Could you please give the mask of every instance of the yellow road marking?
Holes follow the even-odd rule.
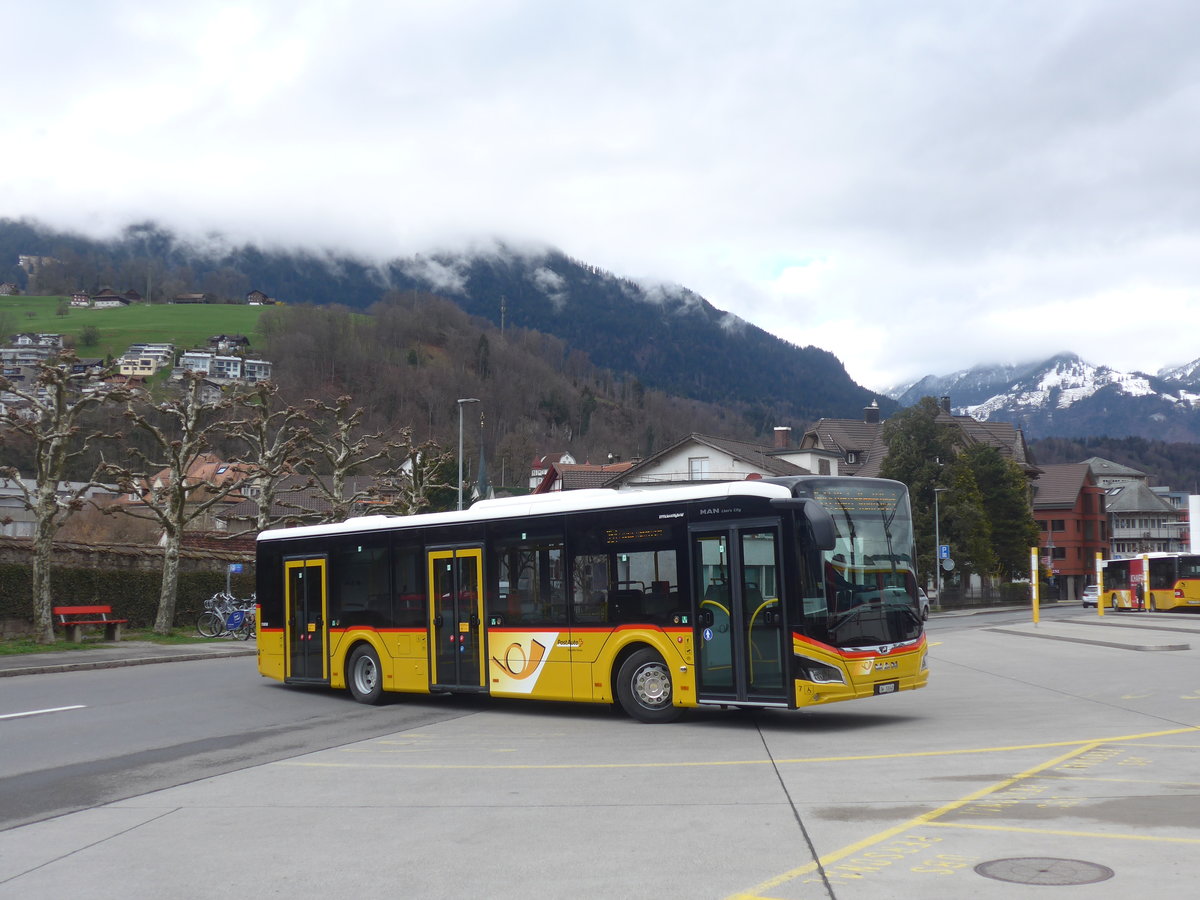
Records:
[[[1013,832],[1072,837],[1115,839],[1124,840],[1191,844],[1200,845],[1200,838],[1161,837],[1141,834],[1122,834],[1035,828],[1015,826],[987,825],[947,822],[927,822],[927,827],[952,828],[974,830]]]
[[[935,820],[986,796],[1006,789],[1023,780],[1101,746],[1103,742],[1090,742],[1071,751],[1002,781],[974,792],[958,800],[953,801],[938,808],[821,857],[816,861],[794,869],[761,883],[748,891],[732,895],[728,900],[749,900],[762,897],[764,892],[780,886],[799,877],[813,873],[820,867],[824,868],[877,844],[903,834],[908,831],[929,824]]]

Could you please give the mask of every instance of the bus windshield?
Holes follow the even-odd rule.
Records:
[[[814,635],[839,647],[861,647],[909,641],[920,635],[922,626],[918,611],[915,563],[912,557],[913,533],[907,494],[902,485],[881,480],[874,482],[840,482],[824,480],[811,488],[811,496],[832,515],[835,527],[835,547],[820,554],[817,592],[806,591],[805,620]]]

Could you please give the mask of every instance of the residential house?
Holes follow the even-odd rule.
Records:
[[[21,293],[19,286],[12,282],[2,282],[0,285],[0,296],[15,296]]]
[[[26,367],[34,367],[50,358],[52,352],[48,349],[37,347],[5,347],[0,349],[0,366],[6,375],[19,368]]]
[[[0,478],[0,535],[11,537],[34,537],[36,525],[36,517],[33,511],[25,507],[25,491],[12,479]],[[118,487],[98,484],[87,485],[83,482],[60,482],[55,493],[61,498],[68,499],[75,491],[82,490],[81,496],[85,499],[112,498],[119,496],[120,492]],[[32,492],[37,487],[34,479],[21,479],[26,489]]]
[[[62,334],[40,333],[20,333],[12,336],[11,343],[16,347],[31,347],[44,348],[55,351],[63,349],[63,338]]]
[[[1043,465],[1033,485],[1033,510],[1040,532],[1038,544],[1043,566],[1052,573],[1052,584],[1057,593],[1053,599],[1078,601],[1084,587],[1096,583],[1095,562],[1096,554],[1108,555],[1108,523],[1105,505],[1105,492],[1086,463]]]
[[[77,291],[72,294],[70,302],[70,306],[74,308],[87,308],[91,306],[91,298],[87,291]]]
[[[97,375],[104,369],[105,361],[103,358],[91,357],[80,357],[75,360],[71,367],[72,374],[86,374]]]
[[[1151,490],[1172,505],[1179,513],[1181,552],[1191,552],[1190,548],[1198,545],[1193,540],[1192,534],[1191,507],[1193,503],[1193,496],[1188,491],[1174,490],[1168,487],[1152,486]]]
[[[248,360],[238,356],[221,354],[206,350],[193,349],[184,352],[181,356],[176,371],[177,376],[185,371],[201,373],[214,379],[224,381],[241,381],[254,382],[271,380],[272,363],[264,360]]]
[[[125,291],[121,296],[131,303],[140,303],[143,299],[142,295],[136,290],[131,288]]]
[[[92,296],[92,308],[101,309],[123,308],[129,306],[131,301],[111,289],[106,287]]]
[[[246,299],[248,305],[271,305],[276,303],[276,300],[268,296],[265,292],[256,289],[248,292]]]
[[[11,347],[0,347],[0,369],[8,378],[17,375],[22,368],[34,367],[56,355],[62,348],[62,336],[57,334],[21,333],[10,337]]]
[[[205,304],[213,301],[212,295],[205,293],[182,293],[174,296],[169,302],[172,304]]]
[[[259,359],[245,359],[242,361],[243,377],[247,382],[254,383],[262,381],[270,381],[272,377],[272,363],[268,361]]]
[[[163,367],[171,365],[174,357],[174,345],[165,343],[143,343],[131,345],[124,355],[117,361],[118,371],[122,376],[140,378],[150,377]]]
[[[1148,473],[1099,457],[1093,457],[1084,461],[1106,493],[1106,507],[1109,519],[1110,546],[1108,556],[1112,558],[1130,557],[1150,552],[1181,552],[1189,546],[1187,509],[1178,506],[1164,494],[1150,487]]]
[[[188,485],[210,485],[219,488],[244,478],[247,471],[235,464],[229,463],[212,453],[202,453],[189,466],[183,481]],[[121,502],[131,506],[141,503],[141,496],[149,491],[163,488],[171,483],[172,474],[170,468],[164,468],[151,477],[134,491],[122,495]],[[214,521],[220,510],[215,510],[195,520],[191,526],[196,530],[214,530]],[[241,489],[235,489],[217,506],[229,508],[246,498]],[[190,503],[200,503],[211,495],[202,487],[198,487],[190,496]]]
[[[221,334],[212,336],[208,340],[208,344],[217,352],[228,353],[234,350],[247,348],[250,344],[249,338],[243,335],[231,335]]]
[[[572,490],[602,487],[615,476],[625,472],[635,464],[632,460],[607,464],[583,464],[549,463],[547,473],[533,493],[538,494],[564,490]]]
[[[840,474],[878,477],[887,454],[887,447],[883,440],[883,427],[878,406],[875,402],[865,408],[863,419],[820,419],[802,438],[801,447],[835,452],[841,457]],[[940,400],[936,422],[956,429],[967,446],[982,445],[994,447],[1002,457],[1016,462],[1030,479],[1034,478],[1040,469],[1030,460],[1023,432],[1011,423],[999,422],[980,422],[967,415],[953,415],[949,397],[944,396]]]
[[[1185,512],[1177,509],[1169,502],[1157,494],[1145,482],[1134,482],[1128,485],[1111,487],[1107,492],[1106,506],[1110,517],[1111,558],[1128,557],[1150,552],[1180,552],[1187,547],[1187,521]]]
[[[682,483],[699,483],[744,480],[764,477],[812,474],[810,469],[803,467],[794,461],[801,452],[742,441],[693,433],[611,477],[603,485],[608,487],[645,489],[662,486],[676,486]]]
[[[531,464],[529,482],[529,489],[534,492],[549,472],[551,465],[560,463],[570,465],[576,464],[574,457],[568,452],[559,452],[536,457]]]

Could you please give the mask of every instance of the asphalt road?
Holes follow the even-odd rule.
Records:
[[[95,898],[401,896],[522,898],[548,896],[878,900],[882,897],[1005,898],[1055,887],[1055,896],[1125,900],[1132,896],[1185,896],[1200,876],[1196,748],[1200,741],[1200,618],[1162,615],[1107,616],[1064,606],[1044,611],[1042,628],[1029,628],[1027,613],[934,617],[929,628],[931,679],[928,689],[798,712],[701,710],[669,726],[643,726],[596,706],[421,698],[368,710],[334,693],[288,689],[258,679],[250,658],[12,679],[0,691],[0,716],[19,702],[86,708],[0,722],[3,811],[13,796],[45,816],[37,789],[60,795],[68,782],[88,791],[81,761],[96,756],[102,797],[79,805],[95,808],[0,831],[0,900],[71,896]]]
[[[4,751],[0,756],[0,829],[10,827],[291,756],[445,720],[474,711],[481,701],[468,698],[398,698],[380,708],[366,708],[351,701],[346,693],[286,687],[258,676],[253,656],[238,658],[33,676],[7,680],[0,696],[0,715],[53,710],[18,720],[0,720]],[[979,615],[933,616],[928,625],[929,635],[1029,620],[1027,609]],[[1047,621],[1086,616],[1080,607],[1050,606],[1042,612]]]
[[[258,676],[254,656],[7,678],[0,693],[0,716],[49,711],[0,721],[0,829],[307,752],[463,715],[462,705],[451,698],[420,698],[371,709],[351,701],[346,693],[290,688]]]

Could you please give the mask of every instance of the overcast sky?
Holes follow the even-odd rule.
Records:
[[[211,231],[277,245],[327,246],[385,258],[494,238],[549,245],[623,276],[684,284],[712,302],[794,343],[827,348],[865,387],[880,388],[981,363],[1028,361],[1068,349],[1095,363],[1150,372],[1200,357],[1200,51],[1200,4],[1194,0],[897,2],[518,0],[208,2],[48,0],[5,7],[5,75],[0,91],[7,125],[0,176],[0,211],[99,236],[146,217],[190,234]]]

